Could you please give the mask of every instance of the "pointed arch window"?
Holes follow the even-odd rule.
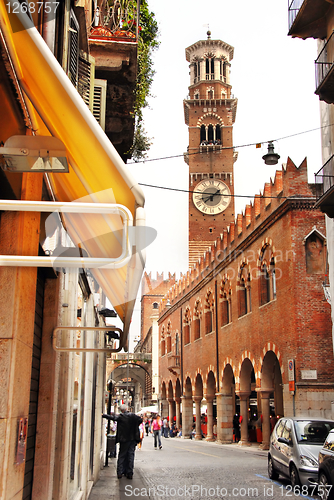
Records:
[[[178,356],[180,355],[179,337],[179,336],[178,332],[177,334],[176,332],[175,341],[175,355]]]
[[[261,269],[260,278],[260,304],[263,305],[270,301],[270,278],[269,273],[267,267],[268,266],[264,263]]]
[[[240,270],[238,284],[238,292],[237,290],[238,298],[238,312],[239,318],[251,312],[251,287],[250,274],[249,269],[247,264],[244,264]]]
[[[219,124],[217,124],[216,127],[216,139],[217,141],[221,141],[221,128]]]
[[[194,63],[194,83],[197,83],[200,79],[200,61],[196,60]]]
[[[205,311],[204,309],[205,315],[204,314],[205,321],[205,334],[211,333],[213,329],[213,316],[214,302],[213,295],[211,291],[209,291],[206,296],[205,305]]]
[[[270,244],[266,244],[261,250],[259,258],[259,301],[261,306],[275,299],[276,297],[276,280],[275,263],[275,259],[272,253],[272,248]]]
[[[161,356],[163,357],[165,355],[166,349],[165,336],[164,329],[163,327],[161,334]]]
[[[214,140],[214,136],[213,125],[209,125],[208,128],[208,141],[212,141]]]
[[[232,315],[231,313],[232,309],[231,305],[232,293],[230,282],[227,278],[223,283],[220,291],[221,313],[221,326],[224,326],[228,324],[232,321]]]
[[[194,339],[195,340],[199,339],[201,335],[201,303],[199,299],[198,299],[195,304],[194,313],[193,323]]]
[[[190,310],[188,307],[185,312],[183,330],[183,344],[186,345],[190,343]]]
[[[206,80],[213,80],[214,78],[214,59],[213,57],[209,57],[207,58],[206,59]]]
[[[200,143],[204,142],[205,140],[206,142],[206,129],[204,125],[202,125],[200,129]]]
[[[167,353],[170,353],[172,351],[172,347],[171,330],[171,324],[172,323],[168,322],[167,329],[167,336],[166,341]]]

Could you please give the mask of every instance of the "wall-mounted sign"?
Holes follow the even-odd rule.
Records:
[[[317,380],[317,370],[301,370],[301,379],[305,380],[306,379],[313,380]]]
[[[290,392],[294,392],[295,390],[295,366],[294,359],[289,359],[288,362],[288,374],[289,386],[289,390]]]
[[[26,443],[27,437],[28,418],[24,417],[18,420],[17,446],[16,458],[16,462],[15,462],[17,465],[22,464],[25,460]]]

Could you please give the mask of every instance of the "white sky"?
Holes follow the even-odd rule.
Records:
[[[154,142],[148,155],[150,159],[182,154],[186,151],[188,143],[188,129],[184,122],[183,99],[188,96],[189,76],[189,67],[185,57],[185,48],[199,40],[207,38],[208,23],[212,39],[220,39],[234,47],[234,57],[231,63],[231,78],[232,92],[238,100],[238,105],[234,130],[234,145],[239,156],[234,166],[235,193],[250,196],[235,200],[236,214],[241,213],[249,200],[262,190],[264,185],[290,156],[297,166],[307,157],[310,182],[314,182],[314,173],[322,167],[321,155],[320,130],[276,142],[275,149],[281,157],[277,166],[265,166],[262,157],[267,151],[266,143],[260,150],[254,146],[238,148],[239,145],[273,140],[320,127],[319,98],[314,95],[315,85],[314,61],[317,57],[315,40],[301,40],[288,37],[288,6],[286,0],[213,0],[206,2],[195,0],[184,0],[174,3],[157,0],[149,0],[149,8],[155,13],[160,29],[160,46],[154,55],[155,75],[149,109],[144,113],[145,129]],[[188,235],[188,194],[143,187],[146,199],[147,225],[158,230],[157,240],[147,248],[147,272],[151,271],[153,279],[157,272],[186,272],[188,263],[187,247]],[[188,189],[188,165],[180,158],[153,161],[132,165],[128,164],[138,182],[180,189]],[[135,317],[130,331],[132,337],[139,334],[139,326]],[[137,302],[136,310],[137,315],[141,305]]]

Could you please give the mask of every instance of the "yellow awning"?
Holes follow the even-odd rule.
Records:
[[[42,135],[50,134],[60,139],[66,147],[70,164],[70,173],[48,174],[53,191],[58,201],[69,202],[77,200],[87,202],[120,204],[128,208],[132,214],[136,226],[145,224],[144,207],[144,194],[109,140],[74,87],[37,30],[32,26],[26,14],[8,14],[8,1],[0,0],[0,26],[5,38],[15,71],[21,87],[36,111],[35,121],[38,127],[37,134]],[[127,336],[135,299],[138,291],[143,270],[145,258],[142,245],[137,253],[135,247],[129,264],[120,269],[96,269],[92,272],[124,323],[124,337]],[[106,257],[119,252],[119,220],[113,216],[91,216],[86,220],[66,217],[66,227],[73,241],[81,244],[91,257]]]

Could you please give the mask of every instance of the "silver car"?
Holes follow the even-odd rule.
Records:
[[[270,446],[268,454],[268,474],[270,479],[276,479],[281,475],[289,478],[293,487],[300,485],[305,485],[310,486],[316,484],[318,477],[318,456],[324,442],[329,432],[334,426],[334,421],[320,418],[315,419],[311,418],[288,418],[282,417],[276,424],[270,439]]]

